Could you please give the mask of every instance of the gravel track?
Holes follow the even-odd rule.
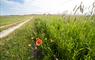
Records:
[[[27,19],[29,20],[26,20],[23,22],[15,26],[11,27],[10,27],[7,29],[0,32],[0,39],[5,37],[9,35],[9,34],[13,32],[17,29],[21,27],[23,25],[31,20],[32,19]]]

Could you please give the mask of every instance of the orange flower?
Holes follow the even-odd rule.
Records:
[[[41,38],[40,40],[39,37],[36,41],[36,46],[38,46],[42,45],[43,42]]]

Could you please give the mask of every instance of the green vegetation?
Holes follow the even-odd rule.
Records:
[[[9,24],[16,23],[16,22],[25,20],[28,16],[0,16],[0,26],[8,25]]]
[[[44,56],[43,60],[57,60],[55,59],[62,60],[95,60],[95,16],[90,17],[82,16],[75,16],[77,17],[69,16],[70,17],[66,16],[67,17],[61,16],[36,16],[34,21],[30,22],[18,30],[8,37],[4,39],[1,40],[3,44],[0,45],[0,50],[1,54],[0,56],[1,60],[34,60],[32,53],[33,54],[34,45],[37,38],[39,38],[43,40],[43,44],[37,48],[42,51],[44,55]],[[40,60],[40,58],[38,59]]]
[[[8,28],[16,25],[30,18],[30,16],[0,16],[0,33],[3,29],[4,30]]]
[[[21,28],[17,30],[17,31],[13,33],[9,36],[3,39],[0,39],[0,60],[30,60],[31,58],[32,52],[31,48],[33,47],[30,47],[27,45],[32,43],[31,40],[32,42],[31,37],[31,33],[32,29],[31,31],[32,25],[31,27],[31,22],[30,22],[26,24]]]

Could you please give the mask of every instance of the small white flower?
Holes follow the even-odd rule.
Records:
[[[28,44],[29,47],[31,47],[31,44]]]
[[[35,39],[33,37],[30,39]]]
[[[54,42],[52,39],[49,41]]]

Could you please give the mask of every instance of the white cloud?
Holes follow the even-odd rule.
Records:
[[[74,5],[79,5],[81,2],[82,1],[84,5],[85,9],[85,13],[86,12],[90,11],[88,9],[89,5],[90,7],[91,5],[94,1],[95,0],[24,0],[24,3],[21,4],[19,3],[6,0],[1,0],[3,1],[7,4],[5,5],[9,5],[8,9],[9,7],[9,14],[25,14],[38,13],[49,13],[47,12],[52,13],[62,13],[67,10],[68,12],[66,13],[71,14],[73,13],[73,8],[76,6]],[[6,10],[7,12],[7,9]]]
[[[56,13],[61,13],[67,10],[68,10],[68,15],[70,12],[70,15],[73,11],[73,7],[74,9],[75,5],[79,6],[82,1],[83,3],[83,4],[86,10],[84,10],[88,12],[88,7],[91,6],[94,1],[95,0],[35,0],[34,5],[35,5],[43,9],[43,12],[47,12]]]

